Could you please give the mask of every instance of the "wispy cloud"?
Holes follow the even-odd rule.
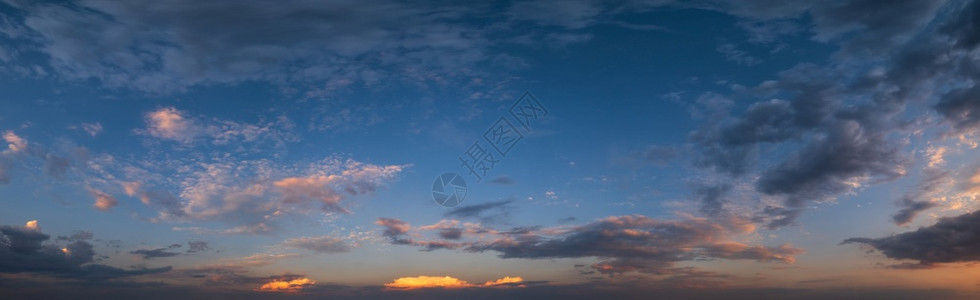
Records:
[[[327,254],[350,252],[350,247],[345,240],[331,236],[317,236],[315,237],[304,237],[289,239],[282,243],[284,246],[289,247],[304,249],[318,253],[329,253]]]
[[[273,121],[251,124],[228,120],[210,119],[191,115],[187,112],[179,110],[173,107],[163,107],[145,114],[146,129],[136,129],[137,133],[161,139],[187,144],[198,142],[205,142],[215,145],[227,145],[233,143],[247,143],[261,141],[269,141],[275,146],[295,139],[294,135],[288,131],[293,127],[292,122],[284,117],[280,117]]]

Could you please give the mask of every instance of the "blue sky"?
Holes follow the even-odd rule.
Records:
[[[977,3],[972,1],[560,1],[500,1],[478,4],[448,1],[278,1],[169,1],[154,3],[103,1],[6,1],[0,4],[0,122],[0,291],[15,298],[101,297],[438,298],[643,297],[652,293],[683,298],[834,297],[975,298],[980,165],[976,158],[980,119]],[[500,120],[519,121],[509,110],[530,95],[548,110],[519,131],[522,139],[478,181],[458,160]],[[444,208],[432,199],[433,180],[445,173],[460,173],[468,183],[464,202]]]

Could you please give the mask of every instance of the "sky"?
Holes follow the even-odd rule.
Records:
[[[543,299],[673,298],[696,299],[883,299],[974,299],[980,295],[980,76],[980,2],[916,0],[882,1],[550,0],[506,1],[107,1],[2,0],[0,8],[0,284],[3,299],[123,298],[248,299]]]

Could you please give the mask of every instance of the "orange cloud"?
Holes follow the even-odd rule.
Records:
[[[434,288],[460,288],[483,287],[489,287],[508,284],[507,285],[523,282],[522,278],[518,276],[512,277],[508,276],[495,280],[486,282],[482,285],[476,285],[460,279],[448,276],[439,277],[437,276],[418,276],[414,277],[403,277],[395,279],[393,282],[384,284],[386,288],[405,289]]]
[[[161,138],[184,142],[188,142],[192,140],[197,133],[195,132],[197,129],[193,121],[185,118],[181,112],[172,107],[168,107],[146,114],[146,120],[149,126],[148,133],[153,136]]]
[[[493,286],[509,284],[518,284],[522,282],[523,282],[523,278],[518,276],[513,277],[507,276],[493,281],[488,281],[483,285],[486,286]],[[524,287],[524,285],[523,285],[519,285],[517,286]]]
[[[116,198],[108,194],[98,190],[90,189],[89,191],[91,196],[95,197],[95,202],[93,206],[102,211],[106,211],[116,206],[118,202]]]
[[[27,222],[26,221],[25,228],[33,230],[39,230],[38,221],[36,220],[32,220]]]
[[[262,285],[257,291],[278,292],[296,292],[308,286],[315,284],[316,282],[308,278],[304,277],[294,279],[290,280],[285,280],[275,279],[269,282]]]

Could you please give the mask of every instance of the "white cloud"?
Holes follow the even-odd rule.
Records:
[[[103,131],[103,127],[100,123],[96,122],[97,123],[82,123],[81,126],[82,130],[83,130],[90,135],[94,137]]]

